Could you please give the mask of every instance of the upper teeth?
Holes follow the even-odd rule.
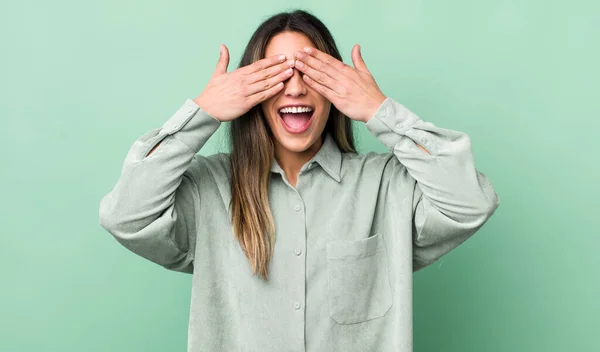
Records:
[[[286,107],[281,109],[280,108],[280,113],[302,113],[314,111],[313,110],[311,107]]]

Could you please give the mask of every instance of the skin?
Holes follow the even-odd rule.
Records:
[[[273,37],[266,48],[265,58],[249,65],[228,73],[229,53],[226,45],[221,45],[221,54],[214,73],[203,92],[194,100],[198,106],[219,121],[229,121],[239,117],[260,103],[275,138],[275,156],[291,184],[295,187],[299,171],[304,164],[317,153],[321,146],[320,138],[327,120],[331,104],[344,114],[353,120],[367,123],[387,97],[381,91],[365,64],[360,52],[360,47],[356,44],[351,51],[354,68],[314,48],[309,38],[302,34],[294,32],[283,32]],[[288,103],[312,105],[315,109],[314,120],[308,130],[300,134],[289,134],[282,126],[277,111],[277,107]],[[417,144],[420,149],[429,154],[425,148]],[[160,143],[150,151],[149,156]]]
[[[204,111],[216,119],[222,122],[230,121],[241,116],[255,106],[277,94],[284,86],[282,82],[292,76],[294,60],[286,60],[285,55],[279,54],[259,60],[250,65],[245,66],[228,73],[227,69],[229,62],[229,53],[226,45],[221,45],[219,59],[215,70],[207,85],[200,95],[193,100]],[[159,142],[147,155],[148,157],[160,144]]]
[[[370,120],[387,97],[382,93],[362,58],[359,45],[354,45],[351,55],[354,68],[315,48],[308,46],[299,51],[294,53],[295,63],[294,68],[304,73],[303,78],[308,85],[329,100],[341,112],[353,120],[366,123]],[[415,143],[425,153],[430,154],[424,147]]]
[[[274,96],[261,104],[262,109],[268,124],[274,136],[275,156],[278,163],[285,173],[288,180],[295,188],[299,172],[303,165],[315,155],[322,146],[321,137],[329,115],[331,102],[305,82],[300,71],[294,69],[293,75],[284,82],[284,88]],[[309,128],[300,134],[290,133],[282,126],[283,122],[278,113],[279,108],[289,104],[307,105],[314,107],[313,120]],[[271,38],[266,48],[265,56],[267,57],[281,53],[290,58],[294,58],[294,53],[308,46],[313,46],[312,41],[305,35],[295,32],[283,32]]]
[[[322,145],[321,136],[327,121],[332,103],[349,118],[366,123],[375,113],[386,97],[381,91],[362,59],[358,44],[352,49],[353,68],[315,48],[312,42],[306,35],[296,32],[282,32],[271,39],[266,48],[265,56],[267,57],[280,53],[295,59],[293,75],[284,84],[284,89],[261,104],[264,113],[275,138],[275,157],[291,183],[295,188],[300,168],[316,154]],[[301,134],[288,133],[282,125],[278,110],[282,105],[295,104],[309,105],[315,108],[312,125]],[[427,152],[424,148],[418,145],[423,150]]]
[[[230,121],[243,115],[255,106],[277,94],[283,87],[283,81],[289,78],[293,72],[294,60],[290,59],[286,61],[286,57],[280,53],[262,59],[228,73],[227,69],[229,62],[229,53],[227,47],[222,44],[220,57],[214,72],[206,87],[194,101],[207,113],[220,121]]]

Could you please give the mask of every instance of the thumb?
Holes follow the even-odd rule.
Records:
[[[216,69],[213,76],[215,76],[227,73],[227,70],[229,62],[229,53],[227,48],[224,44],[220,44],[220,54]]]
[[[352,51],[352,55],[351,55],[354,67],[360,71],[366,72],[369,73],[369,71],[362,57],[360,50],[360,46],[357,44],[353,47]]]

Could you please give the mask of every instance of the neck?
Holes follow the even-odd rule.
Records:
[[[277,162],[285,174],[289,182],[294,186],[295,186],[301,167],[307,162],[319,151],[323,143],[322,138],[318,138],[317,141],[306,150],[301,152],[296,152],[286,149],[275,140],[274,151]]]

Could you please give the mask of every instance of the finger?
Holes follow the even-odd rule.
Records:
[[[308,57],[308,63],[315,62],[311,59],[315,59],[327,65],[334,70],[338,72],[344,73],[349,67],[348,65],[328,54],[315,48],[311,47],[304,47],[303,51]],[[302,51],[299,56],[303,57]],[[312,66],[316,68],[319,68],[319,66]],[[336,72],[331,72],[334,74]]]
[[[284,62],[286,59],[285,55],[276,55],[259,60],[249,65],[240,68],[240,71],[245,74],[249,74],[260,71],[280,63]]]
[[[330,102],[334,103],[334,101],[338,96],[335,91],[319,83],[312,79],[307,75],[304,75],[303,78],[306,83],[312,88],[329,100]]]
[[[293,68],[289,68],[282,72],[277,75],[268,79],[259,81],[248,86],[247,95],[252,95],[262,91],[268,90],[270,88],[290,78],[293,74]]]
[[[284,85],[283,82],[279,82],[281,83],[278,83],[272,87],[266,90],[261,91],[255,94],[249,96],[245,99],[252,105],[250,106],[254,106],[276,95],[282,89]]]
[[[289,68],[293,67],[295,60],[291,59],[283,63],[265,69],[248,75],[247,77],[247,81],[249,84],[262,81],[275,76],[279,74]]]
[[[357,44],[353,47],[352,52],[352,59],[354,67],[358,70],[364,72],[370,73],[363,59],[361,54],[360,45]]]
[[[215,72],[214,72],[213,76],[219,75],[227,73],[227,70],[229,62],[229,53],[227,48],[224,44],[220,44],[220,55]]]
[[[320,75],[325,75],[321,78],[325,79],[325,76],[330,77],[334,79],[339,80],[343,79],[343,75],[329,64],[325,62],[321,61],[302,52],[297,52],[293,55],[297,58],[295,65],[300,71],[307,73],[315,79],[324,85],[325,82],[318,79]],[[309,73],[305,71],[312,71]],[[318,74],[314,72],[317,70]]]
[[[300,72],[304,73],[304,76],[309,76],[314,81],[329,88],[330,89],[335,90],[339,85],[339,81],[333,78],[324,72],[316,69],[306,64],[301,61],[297,60],[295,66]]]

